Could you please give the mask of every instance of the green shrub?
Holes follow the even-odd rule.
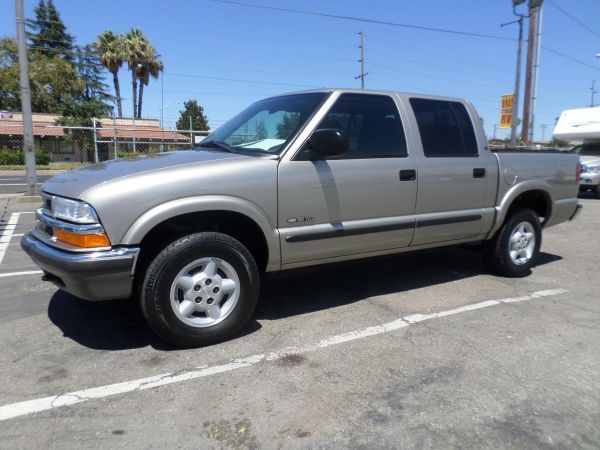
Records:
[[[24,164],[24,156],[22,151],[18,151],[5,148],[0,149],[0,165],[20,165]]]
[[[157,149],[152,149],[148,150],[144,150],[135,152],[131,151],[125,151],[119,150],[117,154],[119,158],[123,158],[139,156],[146,155],[153,155],[157,153]]]
[[[23,151],[19,150],[13,150],[6,148],[2,148],[0,151],[0,165],[23,165],[25,164]],[[50,159],[48,152],[40,150],[36,150],[35,157],[37,165],[49,165]]]

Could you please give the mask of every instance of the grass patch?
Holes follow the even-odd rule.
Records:
[[[89,164],[70,162],[60,162],[52,163],[52,162],[47,165],[36,165],[36,171],[57,170],[69,170],[84,166]],[[0,170],[8,170],[21,171],[26,170],[26,165],[0,165]]]

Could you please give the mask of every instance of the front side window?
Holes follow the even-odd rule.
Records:
[[[324,92],[296,94],[271,98],[256,102],[223,125],[207,138],[205,142],[218,142],[226,144],[233,149],[242,153],[257,153],[278,155],[282,152],[285,146],[296,134],[321,104],[329,94]]]
[[[380,95],[358,94],[342,94],[316,129],[341,129],[347,134],[349,142],[348,153],[343,157],[349,159],[372,158],[399,157],[407,156],[407,146],[401,120],[396,105],[391,97]]]
[[[422,142],[425,157],[455,157],[478,156],[477,142],[473,126],[467,111],[463,104],[456,102],[415,98],[411,98],[410,103],[414,112]]]

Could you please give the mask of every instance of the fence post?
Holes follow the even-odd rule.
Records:
[[[190,146],[193,147],[193,127],[192,118],[193,117],[189,116],[189,120],[190,134]]]
[[[137,152],[136,147],[136,137],[135,120],[135,116],[132,120],[133,126],[133,152],[135,153]]]
[[[95,163],[98,163],[99,161],[98,148],[97,135],[96,118],[94,117],[92,119],[93,123],[93,127],[94,147],[94,153]]]
[[[114,155],[114,159],[117,159],[118,157],[118,143],[117,138],[116,119],[113,113],[113,139]]]

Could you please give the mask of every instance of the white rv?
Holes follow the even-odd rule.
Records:
[[[588,108],[566,110],[562,112],[554,130],[554,138],[569,141],[577,141],[583,142],[572,150],[578,153],[580,157],[581,167],[580,190],[592,190],[600,199],[600,107],[592,107]]]

